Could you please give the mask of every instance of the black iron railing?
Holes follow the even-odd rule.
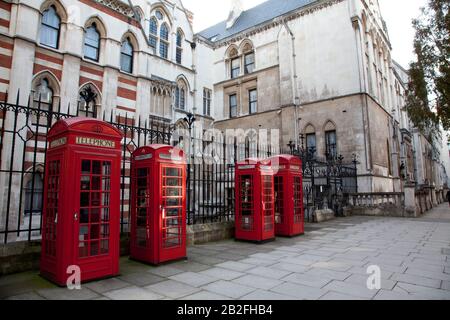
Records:
[[[198,137],[192,130],[195,119],[191,114],[185,120],[189,132],[180,134],[169,120],[162,118],[137,119],[111,112],[102,112],[101,118],[121,130],[124,135],[122,144],[121,187],[120,204],[122,233],[127,233],[129,229],[130,206],[129,197],[131,154],[136,148],[155,143],[176,145],[184,149],[189,159],[187,169],[187,224],[196,224],[229,221],[234,221],[234,173],[236,161],[251,157],[266,158],[280,153],[280,148],[259,144],[252,138],[242,143],[234,137]],[[49,104],[31,100],[27,105],[20,105],[18,97],[16,103],[0,102],[0,238],[3,243],[40,239],[42,226],[41,208],[42,204],[42,187],[40,182],[45,174],[45,154],[47,150],[46,136],[52,125],[59,120],[79,116],[79,106],[69,107],[63,112],[60,104],[52,109]],[[329,208],[340,214],[347,201],[346,194],[358,192],[357,181],[356,158],[350,163],[345,163],[343,157],[327,157],[318,160],[315,150],[305,150],[290,143],[289,150],[281,152],[295,155],[303,159],[304,199],[306,219],[312,222],[312,213],[317,209]]]

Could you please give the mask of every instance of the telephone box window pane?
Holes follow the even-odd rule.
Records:
[[[111,162],[103,162],[103,175],[107,176],[111,175]]]
[[[284,209],[283,185],[283,177],[275,177],[275,223],[279,224],[283,223]]]
[[[147,183],[147,179],[145,178],[141,179],[138,179],[138,188],[146,187]],[[145,189],[141,189],[138,191],[145,191]]]
[[[95,225],[91,225],[90,239],[93,240],[99,239],[100,237],[100,226],[96,224]]]
[[[181,189],[179,188],[165,188],[164,192],[164,196],[169,197],[174,197],[181,196]]]
[[[166,216],[168,217],[172,217],[176,216],[175,217],[180,215],[180,209],[167,209],[167,211]]]
[[[80,223],[85,224],[85,223],[89,223],[89,209],[80,209]]]
[[[93,161],[92,166],[93,164],[92,174],[94,174],[98,175],[102,173],[102,171],[101,162],[99,161]]]
[[[109,252],[109,240],[101,240],[100,245],[100,253],[103,254],[108,254]]]
[[[98,208],[94,208],[92,209],[91,210],[91,221],[89,222],[93,223],[97,223],[100,222],[100,209]]]
[[[81,241],[85,241],[89,240],[88,237],[89,232],[87,231],[89,231],[89,227],[87,226],[81,226],[79,232],[79,240]]]
[[[81,190],[90,190],[90,176],[82,176],[81,179]]]
[[[108,193],[103,193],[102,205],[105,206],[109,206],[110,204],[110,194]]]
[[[82,174],[90,174],[91,172],[90,168],[91,164],[90,160],[83,160],[82,163]]]
[[[179,198],[168,198],[166,201],[166,206],[170,207],[175,206],[181,206],[181,199]]]
[[[89,255],[89,247],[88,242],[79,242],[79,257],[81,258],[88,257]]]
[[[251,174],[246,176],[242,176],[241,181],[241,215],[245,216],[254,214],[253,213],[253,198],[252,187],[253,189],[252,182],[252,178]]]
[[[102,190],[110,190],[110,178],[103,178],[102,181]]]
[[[137,176],[140,177],[147,177],[147,175],[148,169],[146,168],[142,168],[137,170],[138,172]]]
[[[109,208],[103,208],[102,211],[102,221],[107,222],[110,220],[109,217]]]
[[[100,206],[100,197],[101,193],[95,192],[97,193],[91,193],[91,207],[96,207]]]
[[[167,168],[165,174],[166,176],[175,177],[179,177],[181,175],[180,170],[181,169],[173,168]]]
[[[263,176],[263,197],[264,219],[264,229],[265,231],[269,231],[273,229],[274,228],[272,214],[273,205],[272,190],[273,186],[272,177],[270,176]]]
[[[88,207],[89,205],[89,193],[83,192],[82,194],[81,192],[80,199],[80,207]]]
[[[91,256],[95,256],[99,255],[99,243],[98,241],[92,242],[92,240],[90,244],[91,246]]]
[[[166,185],[167,186],[180,186],[181,184],[181,180],[177,178],[167,178]]]
[[[92,177],[92,190],[96,190],[97,191],[101,190],[101,177],[97,176],[93,176],[95,177]]]
[[[294,177],[294,223],[301,223],[303,219],[302,214],[302,206],[303,206],[301,197],[302,195],[302,189],[301,178],[299,177]]]
[[[110,228],[109,230],[109,224],[102,224],[101,227],[101,237],[104,238],[108,238],[110,234],[109,232]]]

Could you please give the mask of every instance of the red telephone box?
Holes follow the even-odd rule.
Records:
[[[275,233],[279,236],[286,236],[291,237],[304,234],[304,219],[303,196],[302,163],[298,157],[287,155],[280,155],[269,159],[274,172],[275,206]]]
[[[274,179],[273,172],[268,161],[255,159],[249,159],[236,163],[235,176],[235,196],[236,200],[235,235],[237,240],[242,240],[256,242],[264,242],[274,240],[275,236],[274,227]]]
[[[117,275],[119,271],[120,216],[119,212],[121,147],[122,134],[119,130],[99,120],[84,118],[73,118],[59,121],[48,132],[48,149],[46,159],[43,214],[42,248],[40,269],[41,275],[62,286],[66,285],[67,278],[75,272],[70,266],[80,267],[82,282]]]
[[[132,220],[131,231],[131,243],[130,258],[155,265],[170,261],[186,259],[186,161],[183,150],[165,145],[152,145],[139,148],[133,153],[131,168],[132,172],[131,193],[131,216]]]

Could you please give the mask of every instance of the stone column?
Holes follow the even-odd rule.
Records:
[[[33,75],[33,68],[35,52],[35,45],[27,41],[17,38],[14,42],[14,49],[12,57],[11,75],[8,99],[8,103],[13,104],[17,104],[17,96],[19,105],[26,106],[31,92],[31,86]],[[7,173],[0,173],[0,188],[3,190],[0,193],[0,230],[16,230],[18,225],[18,219],[21,212],[19,212],[19,206],[21,202],[20,195],[21,184],[22,178],[20,173],[15,173],[11,175]],[[2,143],[3,145],[1,169],[7,171],[11,170],[21,172],[23,168],[22,162],[25,144],[18,134],[5,132]],[[15,120],[16,116],[14,112],[8,111],[4,123],[5,130],[17,132],[26,125],[26,117],[24,113],[17,114],[17,123]],[[8,235],[8,243],[17,240],[17,233]],[[21,137],[26,136],[26,129],[21,129]],[[20,96],[17,95],[20,89]]]
[[[418,217],[420,209],[419,211],[416,206],[415,188],[414,184],[406,184],[404,188],[405,204],[405,211],[408,215],[412,215],[414,217]]]

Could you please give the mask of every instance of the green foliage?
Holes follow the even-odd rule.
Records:
[[[413,122],[419,129],[424,130],[435,127],[440,123],[446,130],[450,130],[450,109],[449,105],[450,95],[450,15],[449,9],[450,3],[448,0],[429,0],[427,7],[422,9],[422,15],[417,19],[413,20],[413,25],[416,31],[414,42],[414,48],[417,60],[410,65],[410,82],[408,86],[408,94],[406,98],[406,104],[410,117]]]

